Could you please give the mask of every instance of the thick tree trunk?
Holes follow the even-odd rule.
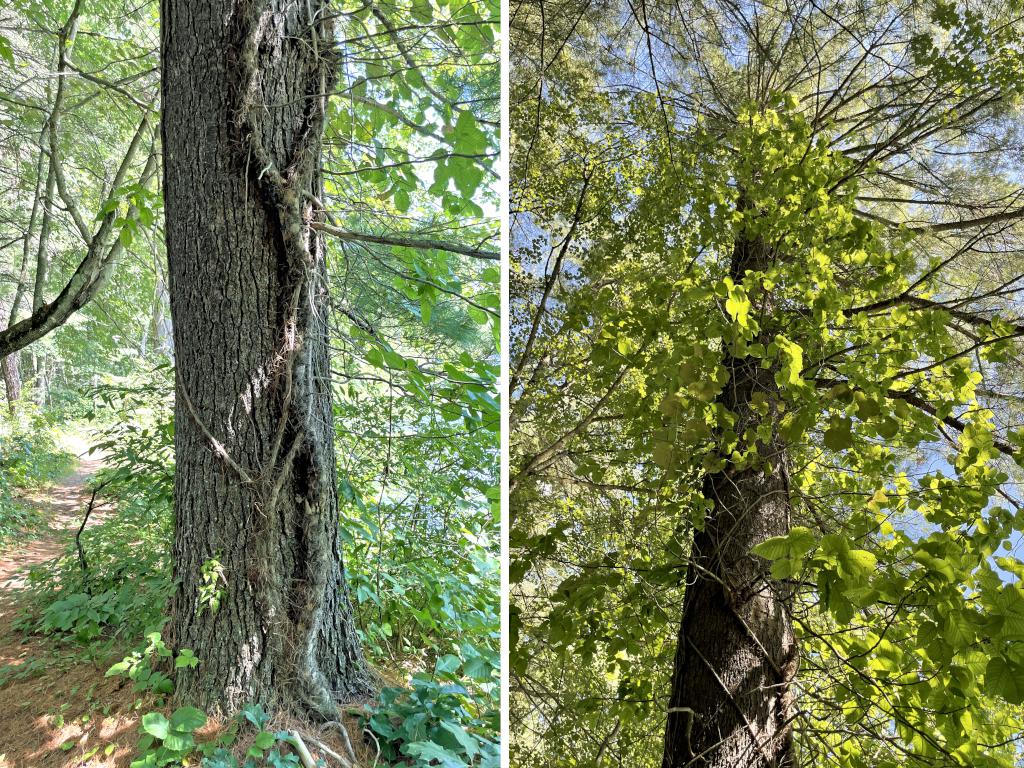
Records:
[[[335,66],[327,7],[319,0],[297,3],[286,0],[162,0],[163,121],[167,247],[176,362],[175,592],[168,635],[173,647],[193,649],[201,664],[179,676],[176,697],[214,712],[231,713],[250,700],[314,716],[332,717],[336,701],[370,692],[372,683],[358,643],[340,555],[329,368],[323,243],[308,225],[318,217],[320,147],[325,100]]]
[[[777,435],[770,440],[757,446],[763,463],[741,469],[728,462],[723,470],[706,476],[702,493],[712,504],[703,529],[695,534],[687,577],[683,613],[675,659],[665,743],[664,768],[789,768],[794,765],[791,734],[792,701],[789,687],[795,669],[797,652],[790,615],[791,587],[771,578],[767,561],[751,554],[752,548],[769,537],[787,534],[791,525],[786,446]],[[736,433],[740,434],[763,419],[750,407],[753,394],[761,391],[773,403],[779,399],[773,368],[762,368],[760,358],[728,358],[724,363],[732,375],[718,401],[737,416]],[[748,269],[758,269],[768,255],[759,243],[739,243],[733,255],[732,274],[737,283]]]

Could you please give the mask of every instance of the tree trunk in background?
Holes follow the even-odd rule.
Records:
[[[157,278],[154,293],[153,311],[151,321],[151,335],[154,352],[173,358],[173,345],[171,320],[166,311],[168,300],[168,289],[159,264],[156,264]]]
[[[663,768],[787,768],[793,765],[791,721],[794,711],[789,686],[795,671],[797,653],[790,613],[792,588],[771,578],[767,561],[750,554],[752,548],[769,537],[787,534],[791,525],[786,445],[777,435],[769,443],[757,446],[764,465],[739,469],[731,464],[704,479],[703,494],[713,505],[706,518],[704,529],[694,535],[675,659],[665,743]],[[723,363],[732,375],[718,401],[737,416],[736,434],[763,421],[750,405],[754,392],[763,392],[773,404],[779,399],[773,368],[763,369],[759,358],[727,358]],[[760,243],[739,243],[733,252],[732,275],[737,284],[748,269],[759,269],[769,255]]]
[[[176,363],[175,591],[167,637],[175,648],[191,648],[202,663],[178,676],[176,698],[224,715],[251,701],[316,717],[336,717],[335,701],[369,693],[373,683],[358,642],[340,553],[330,383],[324,244],[308,225],[322,214],[311,202],[320,192],[320,151],[325,105],[336,67],[328,9],[323,1],[246,0],[197,3],[192,0],[162,0],[163,124],[167,248]],[[219,597],[219,606],[203,599],[204,569]]]
[[[43,207],[43,214],[36,254],[36,267],[33,288],[32,312],[38,312],[45,302],[45,291],[49,262],[48,242],[51,229],[53,202],[55,190],[55,176],[51,162],[47,167],[46,185],[42,201]]]
[[[45,302],[45,291],[49,262],[48,244],[52,225],[53,201],[55,190],[55,177],[52,162],[47,164],[45,190],[41,201],[42,207],[42,218],[36,251],[36,268],[33,282],[32,313],[39,312]],[[37,354],[33,351],[31,355],[32,365],[32,385],[34,389],[34,401],[41,406],[48,400],[48,384],[45,367],[45,357],[43,368],[39,368]],[[41,150],[41,158],[45,155]]]
[[[0,359],[0,376],[3,380],[8,409],[12,415],[16,413],[16,403],[20,399],[22,385],[20,369],[20,352],[15,352]],[[7,328],[11,319],[10,308],[5,305],[0,305],[0,330]]]
[[[45,405],[48,393],[48,389],[45,362],[45,356],[41,356],[33,347],[29,347],[29,351],[31,358],[31,363],[33,387],[32,394],[33,400],[37,405],[41,406]]]
[[[47,127],[45,123],[39,138],[34,194],[28,223],[23,241],[22,257],[14,294],[10,304],[3,306],[0,330],[5,330],[16,323],[27,289],[30,259],[33,240],[33,234],[40,207],[40,192],[43,183],[42,176],[46,154],[43,148],[47,134]],[[21,367],[20,349],[0,359],[0,373],[4,381],[9,410],[12,415],[16,412],[16,403],[20,399],[22,386]],[[40,248],[44,247],[49,225],[48,214],[44,213],[43,227],[40,237]]]
[[[9,411],[13,414],[16,412],[16,403],[21,398],[22,382],[20,368],[20,351],[4,358],[1,365]]]

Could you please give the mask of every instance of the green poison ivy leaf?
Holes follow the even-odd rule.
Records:
[[[796,560],[800,558],[813,548],[817,540],[814,534],[808,528],[800,526],[794,526],[787,536],[770,537],[751,549],[754,554],[769,560],[778,560],[785,558]]]
[[[846,417],[833,418],[830,426],[824,434],[824,445],[829,449],[837,452],[845,450],[851,447],[852,443],[851,422]]]
[[[871,574],[875,569],[877,565],[877,559],[875,555],[865,550],[857,549],[852,549],[839,553],[839,562],[842,569],[847,575],[856,578],[862,578]]]
[[[15,65],[15,60],[12,47],[10,41],[7,37],[0,35],[0,58],[7,62],[12,67]]]
[[[263,731],[256,735],[253,745],[257,748],[263,750],[268,749],[273,746],[276,740],[273,733],[267,731]]]
[[[452,138],[453,147],[459,154],[476,155],[484,153],[488,147],[487,136],[481,128],[472,112],[468,110],[461,110],[455,123]]]
[[[479,743],[477,739],[466,731],[462,726],[455,722],[447,720],[442,720],[439,726],[451,734],[471,759],[479,753]]]
[[[459,669],[461,662],[458,656],[451,654],[447,654],[438,658],[435,664],[435,674],[440,675],[450,674]]]
[[[753,547],[751,551],[754,554],[769,560],[775,560],[783,558],[788,555],[790,550],[789,543],[786,537],[779,536],[769,538]]]
[[[431,741],[420,741],[406,744],[402,748],[403,753],[420,760],[422,765],[430,765],[434,760],[443,768],[467,768],[468,764],[453,752]]]
[[[199,660],[191,649],[182,649],[175,660],[175,666],[177,669],[186,668],[194,668],[199,665]]]

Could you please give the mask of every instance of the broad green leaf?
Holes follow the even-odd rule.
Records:
[[[443,768],[467,768],[467,763],[453,752],[431,741],[419,741],[406,744],[402,747],[402,752],[407,755],[422,760],[424,764],[431,764],[431,761],[436,761]]]
[[[989,660],[985,670],[985,688],[987,692],[999,696],[1012,704],[1024,704],[1024,667],[1009,661],[1001,656],[995,656]]]
[[[176,729],[189,732],[194,731],[206,724],[207,719],[205,713],[194,707],[181,707],[174,712],[170,719],[170,725]]]
[[[170,723],[162,713],[153,712],[143,715],[142,720],[142,728],[144,732],[158,739],[164,739],[170,731]]]

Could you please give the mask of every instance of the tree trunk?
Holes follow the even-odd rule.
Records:
[[[0,358],[0,378],[3,379],[8,410],[13,416],[17,409],[16,405],[21,396],[21,389],[22,385],[20,369],[20,352],[16,352]],[[14,318],[14,310],[9,310],[7,306],[0,305],[0,330],[6,329]],[[15,297],[15,302],[19,301]]]
[[[44,161],[46,154],[43,148],[47,131],[45,123],[40,133],[35,185],[33,193],[33,201],[23,243],[21,264],[13,298],[9,307],[4,306],[1,330],[5,330],[17,322],[19,311],[27,289],[29,259],[33,240],[33,234],[40,205],[40,193]],[[21,396],[22,385],[20,351],[16,351],[0,359],[0,372],[4,382],[9,411],[13,415],[16,411],[16,404]],[[48,221],[44,218],[44,231],[48,226]]]
[[[20,352],[17,352],[4,358],[0,365],[4,382],[9,412],[12,414],[16,413],[16,404],[21,396],[22,383],[20,369]]]
[[[156,264],[157,279],[154,291],[152,316],[150,326],[150,335],[154,352],[173,358],[173,346],[171,321],[166,312],[168,300],[168,290],[160,264]]]
[[[794,712],[789,686],[795,671],[797,652],[790,615],[792,588],[771,578],[767,561],[751,554],[752,548],[769,537],[785,535],[791,526],[786,444],[775,434],[768,443],[757,444],[762,463],[742,469],[729,462],[722,471],[706,475],[702,494],[712,503],[703,529],[694,535],[675,659],[665,743],[663,768],[789,768],[794,765],[790,723]],[[736,433],[740,435],[763,420],[750,406],[753,393],[762,392],[773,404],[779,400],[773,368],[762,368],[760,358],[727,358],[723,363],[732,375],[718,401],[737,416]],[[770,255],[760,243],[740,242],[734,250],[731,272],[737,284],[748,269],[758,269]],[[760,340],[767,345],[774,332],[764,331]],[[770,306],[764,323],[770,322]]]
[[[52,160],[47,166],[45,190],[42,202],[43,206],[43,215],[36,252],[36,269],[33,286],[33,294],[32,309],[33,313],[38,312],[45,303],[45,292],[49,262],[49,255],[48,246],[53,216],[53,201],[55,190],[55,175],[53,171]],[[54,114],[49,119],[57,119]],[[40,152],[42,156],[42,146]]]
[[[327,92],[336,66],[327,6],[322,1],[245,0],[198,3],[188,0],[162,0],[163,121],[167,248],[176,363],[175,591],[168,634],[172,647],[193,649],[201,664],[179,675],[176,698],[225,715],[252,701],[310,716],[334,717],[336,701],[371,692],[372,682],[358,642],[340,554],[328,350],[324,243],[308,225],[319,218],[320,150]]]

